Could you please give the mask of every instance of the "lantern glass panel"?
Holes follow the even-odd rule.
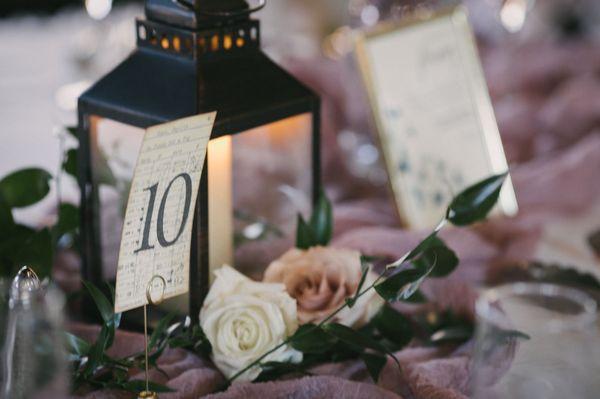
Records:
[[[250,130],[233,136],[233,181],[235,241],[235,265],[241,272],[259,280],[269,262],[294,243],[297,212],[310,212],[312,201],[312,114],[301,114]]]
[[[231,135],[222,136],[209,142],[207,161],[208,167],[209,229],[208,245],[211,271],[225,263],[235,265],[240,271],[258,280],[270,261],[293,244],[297,212],[310,212],[312,199],[312,115],[305,113]],[[142,144],[144,129],[97,116],[90,116],[90,144],[92,167],[92,179],[98,194],[98,220],[103,279],[109,281],[115,280],[119,248],[127,199],[137,156]],[[184,309],[188,306],[181,303],[178,308]]]
[[[90,146],[92,166],[92,179],[98,194],[98,220],[100,228],[99,232],[103,279],[111,281],[115,279],[122,228],[129,190],[137,157],[143,139],[144,129],[121,123],[110,119],[94,116],[90,117]]]

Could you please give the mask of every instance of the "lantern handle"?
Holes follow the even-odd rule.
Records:
[[[266,6],[266,0],[259,0],[256,6],[250,8],[245,10],[233,11],[210,11],[196,10],[194,9],[193,0],[171,0],[175,3],[189,9],[194,11],[201,15],[209,17],[230,18],[248,15],[255,12],[260,10]]]

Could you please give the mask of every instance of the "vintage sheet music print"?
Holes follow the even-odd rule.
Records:
[[[147,304],[146,289],[153,276],[161,276],[165,283],[163,300],[189,291],[189,271],[191,236],[195,205],[206,152],[216,114],[212,112],[158,125],[147,129],[138,158],[128,200],[118,261],[115,306],[115,312],[123,312]]]

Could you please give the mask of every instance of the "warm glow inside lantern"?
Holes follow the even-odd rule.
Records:
[[[84,277],[96,283],[115,279],[120,236],[128,194],[137,155],[146,127],[205,112],[218,111],[210,142],[196,206],[192,243],[189,305],[187,299],[175,305],[195,317],[208,287],[209,270],[226,263],[237,265],[249,274],[259,276],[266,263],[244,261],[249,250],[273,240],[284,240],[294,235],[295,213],[309,209],[319,189],[319,100],[317,96],[269,59],[260,49],[259,22],[249,18],[251,9],[245,1],[176,2],[169,0],[147,0],[146,19],[137,21],[137,49],[122,63],[82,95],[79,101],[80,171]]]

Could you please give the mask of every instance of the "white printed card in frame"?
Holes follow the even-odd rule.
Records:
[[[207,148],[216,114],[212,112],[185,118],[147,128],[137,160],[127,204],[118,261],[115,302],[115,312],[122,312],[148,304],[147,292],[150,283],[163,285],[155,288],[161,292],[160,299],[165,299],[189,292],[189,276],[191,239],[194,210]]]
[[[430,228],[440,221],[452,196],[467,186],[490,175],[507,171],[507,164],[473,36],[463,7],[455,7],[424,19],[407,19],[399,24],[378,26],[375,30],[358,36],[356,54],[366,88],[397,209],[403,223],[412,228]],[[506,215],[514,215],[518,209],[513,187],[509,178],[501,191],[498,208]]]

